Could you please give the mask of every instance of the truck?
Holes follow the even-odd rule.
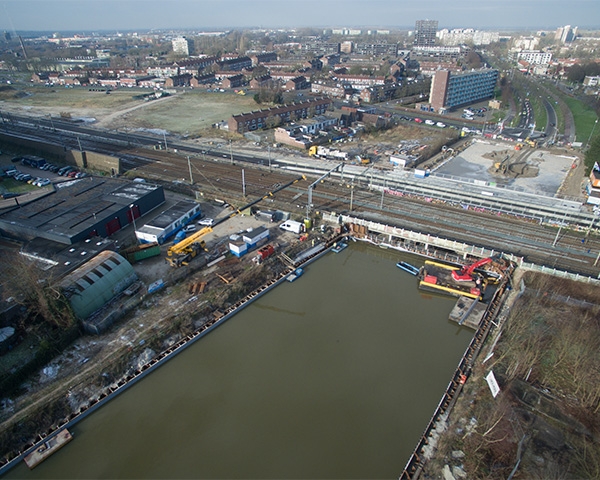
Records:
[[[267,244],[258,250],[256,255],[253,259],[253,261],[257,264],[258,264],[262,263],[265,259],[269,257],[275,253],[275,249],[273,245],[269,244]]]
[[[321,146],[313,146],[309,148],[309,156],[313,156],[327,159],[344,160],[348,160],[348,153],[335,149],[331,149],[327,147]]]
[[[287,220],[279,226],[280,229],[298,234],[299,234],[305,231],[305,226],[303,223],[291,220]]]

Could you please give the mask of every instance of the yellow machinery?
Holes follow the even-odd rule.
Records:
[[[533,140],[528,137],[528,138],[525,139],[525,143],[531,147],[531,148],[535,148],[538,146],[537,141]]]
[[[216,222],[212,227],[208,226],[203,228],[177,243],[171,246],[167,251],[167,260],[172,267],[179,267],[187,265],[190,261],[202,251],[207,251],[205,242],[202,239],[204,236],[213,231],[213,227],[215,227],[221,223],[241,213],[247,209],[267,198],[272,196],[276,193],[306,178],[304,175],[303,175],[285,184],[280,186],[262,197],[251,202],[231,213],[226,217]],[[310,196],[313,191],[309,191]]]
[[[202,239],[204,236],[212,231],[212,227],[205,227],[170,247],[167,252],[167,260],[171,266],[178,267],[186,265],[201,251],[206,251],[206,247],[205,243]]]
[[[494,165],[495,171],[497,173],[506,174],[508,169],[511,157],[510,155],[506,155],[504,159],[500,162],[496,162]]]

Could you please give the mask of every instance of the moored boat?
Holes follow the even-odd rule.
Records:
[[[24,461],[30,469],[32,469],[72,440],[72,434],[65,428],[55,435],[33,451],[24,457]]]
[[[418,268],[406,262],[402,261],[400,261],[395,265],[399,268],[413,275],[417,276],[419,272]]]
[[[334,244],[334,245],[331,249],[331,251],[335,253],[339,253],[343,250],[349,246],[347,244],[343,242],[341,242]]]
[[[288,275],[287,279],[289,282],[293,282],[294,281],[298,278],[303,275],[304,271],[302,268],[298,268],[296,269]]]
[[[419,288],[430,291],[436,291],[440,293],[444,293],[459,297],[463,296],[474,299],[481,300],[487,283],[484,277],[478,275],[470,281],[455,281],[451,273],[459,268],[454,266],[427,260],[424,266],[419,273]]]

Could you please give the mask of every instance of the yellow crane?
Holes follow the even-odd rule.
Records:
[[[202,251],[207,251],[206,245],[202,238],[209,233],[212,232],[214,227],[241,213],[252,206],[301,180],[307,178],[303,175],[285,184],[280,186],[262,197],[249,203],[233,212],[229,216],[217,221],[212,227],[208,226],[203,228],[173,245],[167,251],[167,260],[172,267],[179,267],[187,265],[190,261]]]
[[[167,252],[167,260],[172,267],[179,267],[188,264],[196,255],[202,251],[206,251],[206,245],[202,238],[213,230],[211,227],[205,227],[200,230],[187,237],[170,247]]]

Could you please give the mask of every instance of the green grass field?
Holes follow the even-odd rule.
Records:
[[[562,95],[562,99],[566,103],[573,114],[576,131],[576,141],[583,142],[584,146],[589,138],[594,128],[595,123],[598,117],[593,109],[587,106],[582,102],[572,97]],[[598,131],[596,128],[595,132],[597,135]]]

